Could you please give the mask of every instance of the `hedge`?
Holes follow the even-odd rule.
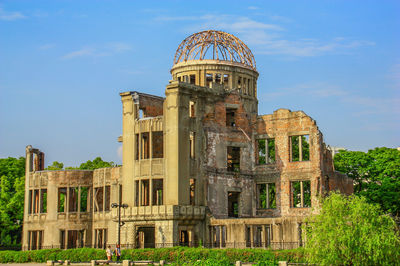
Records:
[[[122,250],[121,260],[147,260],[158,261],[163,260],[180,265],[185,265],[185,263],[192,263],[189,265],[196,265],[196,260],[202,260],[201,265],[228,265],[237,261],[259,263],[259,265],[266,265],[277,264],[278,261],[304,262],[304,253],[303,249],[275,251],[259,249],[213,249],[199,248],[177,247],[171,248],[143,249],[134,249]],[[106,259],[106,255],[105,250],[90,248],[81,248],[77,249],[69,249],[65,250],[57,249],[52,249],[25,251],[0,251],[0,263],[20,263],[35,262],[42,263],[48,260],[69,260],[72,262],[87,262],[98,259]]]

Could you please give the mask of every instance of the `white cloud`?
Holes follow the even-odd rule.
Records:
[[[256,6],[249,6],[248,9],[251,10],[259,10],[260,8]]]
[[[40,50],[47,50],[55,47],[55,44],[49,43],[48,44],[44,44],[40,46],[39,47]]]
[[[347,53],[350,51],[363,46],[371,46],[376,44],[372,42],[363,40],[356,40],[340,36],[334,37],[328,40],[322,40],[315,38],[311,38],[289,39],[285,37],[285,33],[289,30],[276,23],[264,23],[245,16],[237,16],[222,14],[206,14],[201,16],[176,16],[172,17],[164,16],[155,18],[156,21],[168,22],[181,21],[187,21],[184,30],[189,33],[211,29],[217,29],[226,31],[235,34],[239,34],[241,39],[250,46],[255,54],[264,54],[273,55],[277,54],[295,57],[305,57],[318,56],[335,53]],[[280,16],[269,16],[271,21],[289,22],[290,19]]]
[[[8,12],[6,11],[2,8],[0,8],[0,20],[11,21],[17,20],[19,19],[23,19],[27,17],[20,12]]]
[[[79,57],[96,57],[109,56],[124,52],[132,49],[130,45],[126,43],[120,42],[113,42],[115,43],[110,43],[96,47],[90,46],[86,46],[79,49],[67,53],[60,58],[65,59],[71,59]]]

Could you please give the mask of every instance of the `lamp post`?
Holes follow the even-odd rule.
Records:
[[[129,206],[126,204],[122,204],[121,201],[118,205],[117,203],[112,203],[111,206],[113,208],[118,208],[118,244],[120,247],[120,230],[121,226],[122,226],[126,223],[122,222],[121,221],[121,206],[122,208],[126,208]]]

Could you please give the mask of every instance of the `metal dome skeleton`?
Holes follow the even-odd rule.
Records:
[[[208,30],[193,34],[186,38],[179,46],[175,54],[174,61],[174,65],[191,60],[198,60],[209,59],[234,62],[240,63],[250,67],[256,70],[256,63],[253,55],[251,51],[240,39],[233,35],[225,32],[212,30]]]

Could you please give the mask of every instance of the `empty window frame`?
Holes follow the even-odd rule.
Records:
[[[149,159],[150,150],[149,149],[150,145],[149,132],[143,132],[145,133],[141,133],[141,159]]]
[[[228,87],[229,83],[229,75],[228,74],[224,74],[223,77],[223,84],[226,86],[224,87]]]
[[[297,136],[290,136],[290,159],[292,162],[301,161],[309,161],[310,159],[310,152],[309,135],[299,135]]]
[[[221,75],[222,74],[216,73],[215,76],[215,83],[220,84],[222,80]]]
[[[228,192],[228,217],[235,217],[235,218],[239,217],[239,206],[240,192]]]
[[[190,101],[189,104],[189,117],[194,117],[196,116],[195,111],[195,103],[194,101]]]
[[[141,206],[148,206],[149,204],[149,180],[141,180]]]
[[[42,249],[43,239],[43,231],[28,231],[28,250],[35,250]]]
[[[194,159],[195,157],[195,132],[190,132],[189,141],[189,154],[191,159]]]
[[[138,160],[139,160],[139,134],[135,134],[136,136],[135,140],[136,142],[135,149],[134,153],[135,151],[135,159]]]
[[[65,230],[60,230],[60,239],[59,237],[60,241],[60,249],[65,249]]]
[[[240,172],[240,147],[236,147],[228,146],[227,149],[227,170],[233,172]]]
[[[291,207],[296,208],[306,208],[311,207],[311,183],[308,179],[307,181],[292,181],[291,184],[291,203],[292,201]]]
[[[239,76],[237,80],[237,87],[241,92],[242,86],[242,77]]]
[[[152,133],[152,158],[163,158],[163,131],[155,131],[153,132]]]
[[[89,193],[89,187],[81,187],[80,190],[80,212],[86,212],[88,211]]]
[[[94,210],[95,212],[99,212],[103,211],[104,199],[104,192],[103,194],[104,188],[102,187],[96,187],[94,190]]]
[[[258,208],[261,209],[275,209],[276,207],[276,188],[275,183],[266,183],[264,184],[257,184],[258,204]]]
[[[236,126],[235,121],[235,113],[237,110],[233,108],[226,108],[226,126]]]
[[[47,189],[41,189],[40,192],[40,213],[47,213]]]
[[[191,75],[190,74],[189,79],[190,84],[196,84],[196,75]]]
[[[138,194],[140,194],[139,190],[140,191],[139,189],[140,187],[138,179],[136,182],[135,180],[135,206],[139,206],[139,199],[140,195]]]
[[[70,187],[69,190],[68,208],[68,211],[71,212],[77,212],[78,208],[78,198],[79,188],[77,187]]]
[[[268,139],[258,139],[258,164],[268,164],[275,163],[275,140],[274,138],[270,138]]]
[[[65,188],[58,188],[58,212],[65,212],[66,210],[66,204],[67,192],[67,188],[63,187]]]
[[[110,211],[110,195],[111,197],[110,193],[111,195],[110,190],[110,186],[105,186],[105,203],[104,210],[106,211]]]
[[[152,190],[153,188],[152,203],[154,205],[163,205],[163,179],[153,179],[152,181],[153,183],[153,185]]]
[[[196,180],[194,179],[190,179],[189,182],[189,189],[190,195],[189,193],[190,199],[190,205],[195,205],[195,196],[196,184]]]
[[[213,81],[213,75],[210,73],[206,73],[206,87],[211,87],[211,85]]]
[[[95,242],[95,248],[106,248],[107,240],[107,229],[95,229],[95,239],[94,244]]]

